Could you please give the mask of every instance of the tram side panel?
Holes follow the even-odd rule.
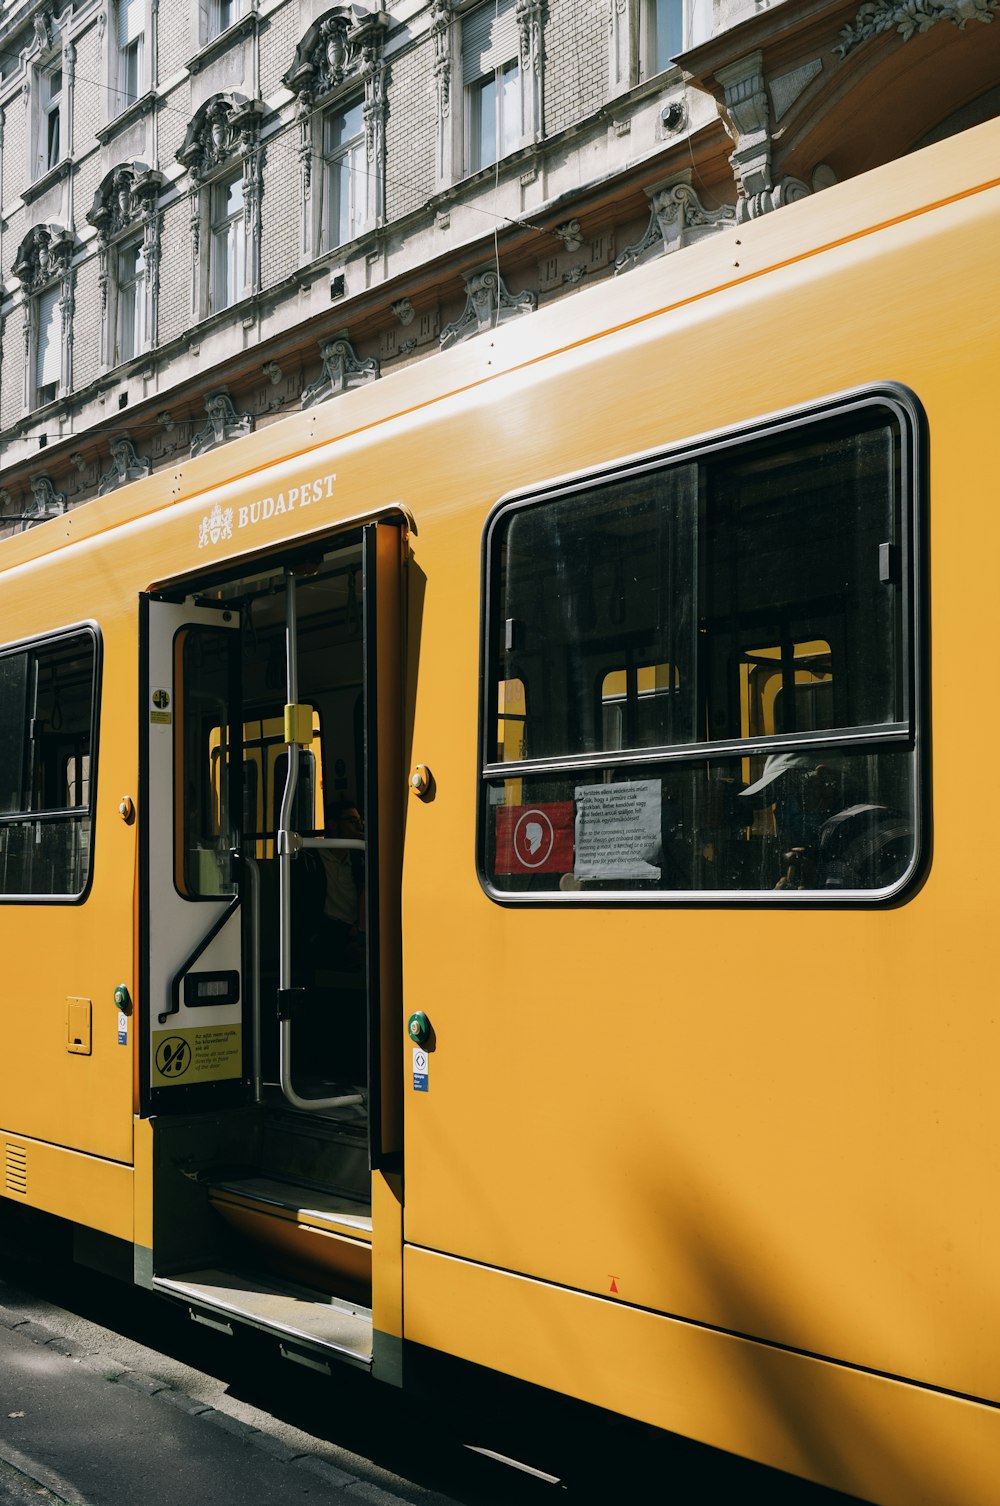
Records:
[[[56,551],[33,566],[5,570],[0,655],[4,682],[5,801],[0,913],[6,969],[4,1047],[0,1057],[0,1134],[4,1143],[6,1196],[128,1240],[132,1238],[132,1131],[135,1034],[133,924],[136,865],[135,819],[135,628],[112,581],[102,543]],[[105,584],[97,599],[92,585],[98,577]]]
[[[988,565],[996,524],[978,479],[995,375],[996,326],[988,251],[999,221],[993,192],[716,298],[685,318],[607,340],[592,361],[585,351],[493,389],[480,410],[425,434],[427,451],[469,457],[461,492],[481,503],[544,478],[887,379],[906,384],[924,406],[931,457],[922,629],[933,609],[933,729],[922,728],[925,881],[898,904],[609,907],[504,907],[473,882],[468,842],[475,820],[473,700],[454,688],[475,686],[481,528],[466,517],[435,530],[433,501],[426,500],[416,558],[429,579],[448,583],[425,607],[414,755],[435,772],[435,800],[408,813],[404,901],[406,1010],[425,1010],[435,1029],[426,1082],[407,1076],[406,1314],[408,1335],[883,1500],[990,1500],[995,1412],[929,1394],[934,1386],[993,1401],[1000,1393],[994,1348],[981,1342],[995,1240],[996,1114],[983,1072],[994,1030],[988,950],[992,857],[969,818],[968,645],[990,640]],[[709,359],[779,328],[782,344],[771,367]],[[866,1367],[904,1382],[846,1381],[841,1365]],[[913,308],[934,309],[934,342]],[[865,1448],[841,1442],[862,1428],[872,1436]],[[657,1313],[705,1327],[694,1336]],[[985,539],[972,562],[967,538]]]

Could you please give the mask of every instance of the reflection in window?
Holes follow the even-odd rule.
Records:
[[[536,501],[515,503],[498,513],[489,534],[490,654],[500,720],[484,809],[494,810],[483,835],[485,872],[503,890],[613,886],[612,852],[627,838],[624,785],[662,804],[661,863],[649,859],[646,878],[619,870],[627,887],[738,892],[748,889],[881,889],[899,881],[915,854],[914,716],[909,696],[911,503],[906,493],[909,423],[902,410],[873,401],[805,423],[783,425],[692,458],[637,465],[631,473]],[[534,800],[553,807],[529,815],[533,830],[576,830],[576,854],[568,865],[562,838],[549,866],[518,858],[514,831]],[[608,848],[604,877],[592,858],[595,813],[601,814]],[[505,714],[511,685],[523,706],[516,739]],[[591,781],[619,794],[581,796]],[[591,857],[582,863],[578,843],[586,829]],[[879,843],[889,855],[883,865],[873,855]]]
[[[91,631],[70,634],[0,654],[0,893],[6,895],[76,897],[83,893],[89,880],[92,838],[92,766],[95,738],[96,641]]]
[[[606,674],[601,685],[602,735],[604,748],[615,749],[636,745],[649,746],[668,739],[668,715],[669,698],[679,689],[679,681],[675,670],[668,664],[632,666]]]

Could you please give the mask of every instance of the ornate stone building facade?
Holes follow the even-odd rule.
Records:
[[[329,5],[323,0],[181,0],[167,12],[157,0],[13,0],[0,11],[0,530],[17,529],[165,467],[484,333],[598,279],[626,275],[635,265],[679,251],[1000,110],[1000,0],[434,0],[389,0]]]

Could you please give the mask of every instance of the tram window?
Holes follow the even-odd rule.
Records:
[[[92,760],[95,752],[97,653],[96,634],[90,628],[0,652],[0,897],[79,898],[85,891],[90,878],[93,818]]]
[[[764,426],[754,435],[639,465],[607,479],[499,509],[487,532],[487,677],[501,712],[497,743],[487,733],[480,863],[488,885],[503,893],[618,889],[681,892],[799,889],[891,892],[914,866],[916,848],[915,722],[910,702],[914,419],[903,401],[874,399],[832,407],[825,417]],[[505,726],[510,685],[519,687],[521,753]]]
[[[175,724],[178,742],[176,803],[178,843],[176,880],[179,893],[195,900],[236,892],[230,857],[236,841],[232,795],[234,784],[234,654],[239,635],[228,629],[207,625],[189,625],[178,634],[175,645],[179,716]]]

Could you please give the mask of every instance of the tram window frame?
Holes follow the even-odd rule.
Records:
[[[194,903],[213,902],[233,897],[239,891],[232,862],[238,824],[242,818],[242,727],[236,721],[239,696],[237,651],[240,634],[230,627],[212,622],[190,622],[178,628],[173,643],[175,698],[174,737],[174,886],[179,896]],[[214,693],[210,682],[197,682],[190,654],[201,642],[222,650],[218,662],[223,674],[225,696],[211,704]],[[223,704],[228,712],[224,742],[214,708]]]
[[[699,904],[757,906],[774,903],[871,905],[899,902],[913,892],[926,860],[929,814],[923,773],[925,624],[922,617],[927,423],[916,395],[897,383],[881,383],[775,415],[506,496],[490,512],[483,533],[477,868],[481,886],[499,904]],[[867,619],[855,615],[862,585],[889,626],[885,655],[857,655],[840,669],[841,684],[821,693],[832,707],[834,693],[845,695],[851,711],[871,711],[882,696],[881,713],[852,724],[832,716],[827,728],[779,729],[751,737],[745,721],[734,735],[732,706],[725,735],[713,736],[710,724],[697,722],[715,706],[705,689],[706,665],[715,649],[704,647],[707,605],[713,592],[704,539],[716,528],[720,558],[731,548],[732,532],[719,531],[722,512],[706,501],[715,475],[750,473],[754,461],[774,457],[778,502],[796,509],[796,463],[800,491],[813,500],[801,479],[811,473],[796,457],[835,435],[861,449],[866,437],[874,443],[884,429],[892,458],[884,473],[862,466],[844,505],[855,509],[843,547],[867,546],[835,626],[859,628]],[[689,592],[691,657],[687,666],[673,654],[676,635],[627,643],[635,664],[667,661],[691,677],[690,735],[654,746],[588,747],[584,739],[601,726],[605,673],[624,668],[623,644],[588,640],[589,624],[580,636],[577,598],[587,597],[587,566],[574,572],[573,554],[553,552],[551,566],[544,556],[532,589],[546,593],[544,568],[557,568],[579,650],[573,670],[561,668],[563,696],[551,724],[562,714],[564,736],[578,735],[580,745],[553,749],[544,743],[532,750],[529,717],[527,757],[504,762],[495,758],[498,687],[518,675],[536,704],[542,688],[533,683],[521,638],[539,627],[505,615],[511,603],[502,594],[503,557],[512,520],[549,504],[567,503],[550,527],[564,549],[558,519],[574,519],[590,505],[596,517],[602,492],[610,499],[607,517],[630,486],[662,487],[647,508],[650,516],[677,503],[673,480],[686,466],[696,475],[694,549],[677,577]],[[682,871],[667,860],[665,808],[685,781],[701,790],[693,807],[676,802],[690,820],[686,838],[693,847],[704,840],[709,783],[716,778],[751,843],[763,819],[736,795],[758,791],[769,759],[780,754],[817,767],[822,778],[836,778],[845,808],[883,815],[896,840],[891,866],[870,855],[876,839],[862,841],[868,863],[864,878],[807,878],[797,887],[763,884],[761,864],[756,882],[743,883],[736,868],[717,867],[731,879],[715,888],[692,880],[698,865]],[[578,847],[589,785],[626,785],[636,801],[654,800],[658,781],[661,818],[657,867],[603,882],[580,882]],[[814,615],[783,626],[793,639],[790,664],[782,647],[787,687],[810,686],[806,650],[831,647],[816,603],[806,593],[802,600]],[[528,813],[530,801],[555,825],[545,838],[552,856],[539,873],[526,872],[533,859],[516,852],[515,817],[502,818],[503,809]],[[872,520],[892,523],[890,535],[879,544],[878,581],[894,593],[877,602],[870,582]],[[751,645],[749,612],[738,620],[746,654],[766,655],[771,640],[763,623]],[[544,660],[573,662],[573,638],[558,643],[545,638]],[[807,553],[823,543],[810,532],[819,511],[798,514]],[[765,601],[769,616],[779,617],[785,609],[781,597]],[[883,520],[868,506],[868,491],[878,498],[881,486]],[[772,862],[782,834],[771,813]],[[819,695],[808,696],[807,720],[815,721]],[[788,497],[780,490],[783,464],[791,476]],[[594,725],[578,723],[585,699]],[[568,691],[573,674],[579,703],[574,711]],[[881,803],[883,790],[903,797]],[[674,578],[658,587],[668,597]],[[708,830],[705,852],[712,847],[713,830]]]
[[[25,657],[24,708],[21,717],[13,720],[3,715],[5,739],[19,767],[19,793],[11,792],[12,809],[0,811],[0,904],[79,904],[87,899],[93,882],[96,832],[96,804],[103,646],[98,623],[88,620],[30,639],[18,640],[0,647],[0,666],[19,655]],[[78,653],[89,660],[82,672],[90,678],[80,694],[81,714],[77,727],[66,728],[62,708],[55,738],[45,738],[37,716],[37,668],[44,657],[70,653],[75,642],[81,644]],[[75,848],[76,873],[66,864],[67,884],[61,889],[52,884],[34,891],[20,886],[7,888],[9,833],[21,831],[37,849],[44,846],[43,833],[62,826],[73,834],[70,846]],[[45,799],[35,804],[39,791],[31,789],[25,802],[25,769],[29,755],[37,763],[50,765],[43,779],[65,778],[67,799],[63,805]],[[27,705],[32,664],[36,678],[34,714]],[[79,801],[70,798],[78,779]],[[42,859],[55,865],[58,854]],[[68,745],[75,731],[77,747]],[[36,751],[28,755],[32,742]]]

